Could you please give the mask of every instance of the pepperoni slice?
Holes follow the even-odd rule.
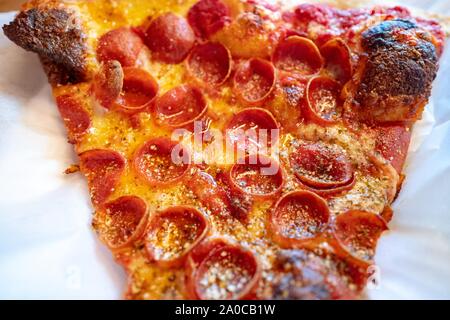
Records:
[[[214,34],[221,29],[228,23],[231,21],[228,7],[220,0],[199,0],[189,11],[187,17],[189,23],[192,28],[197,36],[205,39]]]
[[[322,189],[309,186],[300,182],[301,187],[302,189],[310,191],[326,199],[329,199],[338,197],[343,195],[347,193],[355,186],[356,182],[356,179],[354,175],[353,177],[349,182],[348,184],[340,186],[338,186],[330,188],[324,188]]]
[[[105,230],[101,232],[101,237],[111,249],[117,249],[122,248],[130,244],[142,235],[145,229],[148,217],[147,210],[147,206],[144,200],[136,196],[124,196],[105,204],[104,213],[105,214],[104,219]]]
[[[227,216],[231,214],[231,209],[229,201],[225,192],[217,183],[213,177],[207,173],[201,171],[197,171],[192,177],[189,184],[190,187],[195,196],[199,199],[202,204],[210,210],[212,214],[220,216]]]
[[[228,300],[247,299],[252,297],[260,279],[261,271],[260,265],[253,253],[240,245],[231,243],[224,239],[213,239],[198,246],[189,257],[188,260],[186,284],[191,298],[206,300],[224,299]]]
[[[353,179],[354,175],[354,171],[351,164],[342,149],[335,146],[328,145],[320,142],[313,142],[303,143],[298,144],[289,156],[290,164],[297,178],[303,183],[313,188],[324,189],[334,188],[349,184]]]
[[[159,125],[166,125],[170,127],[183,127],[201,118],[205,113],[207,109],[207,103],[201,91],[196,87],[189,85],[181,85],[170,90],[156,100],[154,111],[156,119]]]
[[[340,38],[336,38],[331,40],[330,40],[321,47],[321,53],[325,60],[325,67],[328,72],[331,76],[342,84],[346,83],[351,78],[352,74],[352,68],[351,55],[350,50],[344,41]]]
[[[78,140],[82,135],[86,133],[91,126],[91,120],[89,112],[85,109],[81,101],[72,95],[67,94],[65,95],[59,96],[56,98],[57,106],[68,132],[69,140],[72,143]]]
[[[91,197],[94,205],[102,205],[113,192],[121,176],[125,169],[126,161],[124,157],[116,151],[103,149],[93,149],[84,152],[79,155],[80,159],[80,168],[81,170],[87,178],[90,189]]]
[[[120,110],[129,113],[135,113],[141,111],[149,106],[156,96],[158,91],[158,84],[154,78],[146,71],[142,69],[133,67],[123,68],[124,75],[122,92],[116,101],[115,106]]]
[[[234,79],[234,89],[238,97],[244,104],[253,105],[260,105],[270,96],[275,84],[275,70],[272,64],[268,61],[257,58],[252,58],[242,64],[236,72]]]
[[[379,127],[374,130],[377,132],[376,145],[375,149],[388,161],[389,161],[399,174],[401,173],[407,154],[411,138],[411,131],[408,127],[399,125],[397,126],[389,126]]]
[[[273,239],[281,246],[285,248],[300,247],[307,247],[313,244],[325,230],[328,225],[330,217],[330,212],[326,201],[317,195],[309,191],[295,191],[287,194],[278,200],[271,213],[269,219],[269,224]]]
[[[286,76],[279,80],[281,89],[282,87],[285,103],[292,107],[298,107],[301,100],[305,97],[306,91],[307,82],[304,78],[300,78],[293,76]]]
[[[311,75],[319,72],[323,65],[323,59],[317,46],[310,40],[306,38],[297,36],[291,36],[282,41],[275,50],[272,59],[273,63],[278,69],[289,72],[297,73],[303,75]]]
[[[358,261],[364,263],[372,263],[375,252],[377,242],[381,234],[388,229],[386,222],[378,215],[367,212],[354,210],[338,215],[335,221],[334,230],[333,232],[338,244],[338,251],[343,251],[345,255],[349,255]]]
[[[258,155],[249,155],[240,163],[233,165],[230,171],[230,180],[236,188],[247,194],[255,197],[264,198],[271,197],[280,192],[284,183],[284,174],[282,169],[278,163],[269,157],[260,154]]]
[[[194,47],[187,60],[187,67],[190,74],[197,79],[207,84],[214,85],[221,85],[227,80],[231,72],[231,55],[228,49],[221,44],[208,42]]]
[[[309,24],[310,22],[314,22],[321,25],[328,26],[330,21],[331,15],[332,14],[330,9],[332,9],[327,6],[322,4],[305,4],[307,3],[298,5],[295,9],[295,17],[297,21],[302,24]]]
[[[228,176],[224,173],[219,174],[216,179],[209,174],[203,171],[197,170],[189,181],[188,184],[192,192],[199,200],[213,215],[225,217],[231,216],[240,220],[245,220],[252,205],[251,199],[239,190],[230,187]]]
[[[305,105],[305,114],[309,120],[322,125],[330,125],[336,123],[336,121],[340,119],[342,114],[342,104],[340,96],[341,87],[339,83],[331,79],[332,78],[318,76],[311,78],[307,86],[307,102]]]
[[[217,180],[227,195],[231,211],[233,217],[241,221],[246,222],[250,211],[253,205],[253,200],[251,196],[245,193],[241,190],[236,188],[230,180],[230,177],[228,173],[222,170],[216,177]]]
[[[198,210],[192,207],[186,206],[175,206],[167,209],[156,214],[150,222],[145,238],[145,249],[151,261],[155,261],[159,265],[169,267],[177,267],[183,264],[187,254],[193,248],[205,237],[209,229],[209,224],[205,216]]]
[[[122,27],[108,32],[99,39],[97,50],[97,55],[99,60],[105,62],[111,60],[116,60],[120,62],[123,67],[134,66],[139,55],[144,45],[140,37],[129,28]]]
[[[390,205],[387,205],[380,214],[380,215],[386,223],[388,223],[392,220],[394,211],[393,210]]]
[[[279,135],[279,127],[274,117],[268,110],[261,108],[249,108],[241,111],[233,117],[226,127],[227,136],[233,144],[237,145],[238,148],[248,151],[251,150],[251,154],[269,148],[278,141]]]
[[[167,138],[162,137],[160,138],[155,138],[148,141],[138,149],[134,156],[133,163],[136,172],[148,183],[153,186],[166,186],[174,183],[182,179],[188,170],[190,166],[189,152],[180,144]]]
[[[124,81],[124,72],[120,63],[116,60],[108,60],[102,64],[100,70],[95,77],[92,86],[92,90],[95,97],[103,107],[109,109],[113,103],[119,96],[122,90]]]
[[[185,18],[179,16],[172,13],[165,13],[152,20],[145,32],[145,42],[146,44],[152,52],[152,57],[163,62],[175,64],[184,60],[194,45],[195,37],[194,33]]]

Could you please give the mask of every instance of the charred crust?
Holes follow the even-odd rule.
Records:
[[[327,299],[331,299],[329,289],[326,285],[323,274],[314,267],[315,264],[320,262],[317,257],[313,257],[306,252],[301,250],[282,250],[275,256],[274,267],[276,274],[272,286],[272,299],[304,300]]]
[[[396,30],[409,30],[417,28],[417,25],[413,22],[408,20],[402,19],[396,19],[392,20],[385,21],[374,26],[363,32],[362,37],[363,45],[366,49],[369,48],[373,50],[376,48],[387,45],[393,40],[392,33]]]
[[[362,45],[367,54],[367,61],[358,92],[357,100],[363,105],[372,105],[379,104],[388,99],[398,100],[399,104],[404,105],[418,101],[424,101],[429,98],[431,91],[431,85],[436,76],[437,70],[437,56],[436,49],[425,32],[421,31],[415,23],[407,20],[396,19],[383,22],[370,28],[362,34]]]
[[[391,96],[400,95],[428,95],[431,88],[431,84],[436,75],[436,56],[432,54],[434,47],[429,43],[423,42],[414,47],[407,46],[409,45],[392,43],[388,48],[381,48],[370,53],[362,83],[364,91],[363,93],[375,92],[379,95],[387,95]]]
[[[53,85],[63,84],[74,83],[81,81],[75,77],[75,74],[71,73],[64,65],[58,64],[54,62],[48,58],[40,55],[40,60],[43,67],[44,71],[47,76],[49,83]]]
[[[81,29],[79,24],[73,14],[64,9],[55,8],[45,9],[32,8],[32,9],[19,13],[13,22],[3,26],[3,31],[7,37],[18,45],[27,50],[37,53],[40,57],[51,84],[59,84],[74,83],[84,81],[86,77],[86,64],[85,59],[86,51],[85,36]]]

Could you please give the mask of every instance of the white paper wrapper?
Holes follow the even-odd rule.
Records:
[[[116,299],[121,297],[126,283],[125,273],[116,264],[108,251],[97,239],[90,226],[92,211],[85,181],[79,174],[66,175],[62,172],[76,160],[72,147],[66,141],[66,134],[51,95],[50,89],[37,57],[15,46],[0,34],[0,298],[59,299]],[[435,82],[432,97],[422,120],[416,126],[405,170],[407,177],[399,197],[394,205],[395,215],[390,225],[391,230],[383,236],[379,244],[376,259],[380,272],[380,286],[367,290],[367,297],[374,299],[450,299],[450,50],[445,50],[438,77]],[[446,1],[428,1],[411,0],[402,2],[435,12],[450,15],[450,3]],[[0,14],[0,26],[13,19],[14,13]]]

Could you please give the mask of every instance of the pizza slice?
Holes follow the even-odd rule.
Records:
[[[126,271],[130,280],[124,297],[134,299],[350,299],[360,297],[372,272],[377,241],[392,217],[391,205],[400,189],[403,178],[402,172],[414,123],[419,119],[428,100],[446,35],[438,22],[414,16],[404,7],[346,8],[320,4],[285,4],[281,1],[247,0],[192,0],[138,1],[106,0],[90,1],[32,0],[25,3],[13,22],[3,27],[4,33],[16,44],[39,55],[71,143],[79,156],[79,164],[67,171],[79,171],[86,176],[94,209],[93,226],[99,237]]]

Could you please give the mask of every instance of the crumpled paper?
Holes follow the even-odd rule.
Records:
[[[126,284],[125,272],[113,261],[110,253],[97,239],[91,227],[92,210],[85,181],[80,174],[65,175],[63,171],[77,159],[65,137],[66,133],[55,107],[47,81],[36,56],[17,47],[0,33],[0,293],[1,299],[120,299]],[[366,290],[369,299],[450,299],[450,58],[450,51],[447,47],[442,58],[439,74],[434,84],[432,97],[422,120],[416,126],[405,170],[407,177],[400,194],[394,205],[395,214],[389,230],[380,240],[376,258],[379,285]],[[450,4],[446,1],[429,1],[410,0],[401,2],[433,12],[450,15]],[[0,26],[12,20],[14,13],[0,14]]]

